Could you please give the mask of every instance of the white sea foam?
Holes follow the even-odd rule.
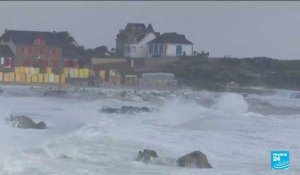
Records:
[[[176,92],[172,95],[156,94],[163,98],[159,101],[126,101],[117,98],[118,92],[109,91],[112,98],[98,97],[102,99],[90,101],[78,98],[21,97],[6,95],[0,97],[0,144],[0,174],[23,174],[27,175],[38,174],[62,174],[66,175],[87,174],[111,174],[115,175],[124,174],[203,174],[207,175],[224,174],[241,174],[246,175],[271,173],[269,162],[271,150],[289,150],[291,155],[289,162],[300,162],[299,133],[300,116],[296,113],[292,115],[263,115],[251,110],[250,106],[243,97],[237,94],[197,92]],[[214,169],[202,170],[190,168],[180,168],[175,166],[177,158],[194,150],[199,150],[205,153]],[[49,125],[50,129],[44,130],[20,129],[11,127],[3,118],[13,113],[29,115],[35,121],[43,120]],[[148,106],[158,109],[150,113],[126,114],[105,114],[98,111],[103,105],[117,107],[124,105],[141,106]],[[161,159],[151,164],[144,164],[134,161],[140,149],[155,149]],[[294,174],[299,174],[300,168],[293,163],[287,173]],[[210,99],[216,101],[212,106],[208,105],[204,106],[196,101]],[[255,100],[261,97],[256,95]]]
[[[237,114],[239,114],[247,112],[248,109],[248,105],[243,96],[239,94],[233,93],[225,93],[220,96],[220,97],[216,99],[216,102],[214,106],[212,106],[216,109],[226,113]]]

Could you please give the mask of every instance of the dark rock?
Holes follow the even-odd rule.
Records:
[[[126,106],[122,106],[122,108],[117,112],[122,113],[129,113],[138,112],[136,113],[143,112],[150,112],[150,109],[147,107],[138,107]]]
[[[12,126],[14,127],[26,129],[32,128],[33,129],[43,129],[47,128],[47,125],[42,121],[37,124],[30,118],[26,116],[10,116],[10,119],[8,119],[12,122]]]
[[[116,108],[107,108],[103,107],[101,111],[101,112],[106,113],[117,113],[118,111],[118,109]]]
[[[137,161],[140,161],[144,163],[148,163],[149,162],[153,159],[158,157],[157,153],[155,152],[157,151],[145,149],[144,151],[139,151],[137,159]]]
[[[125,106],[120,107],[122,108],[117,108],[103,107],[101,111],[101,112],[106,113],[117,113],[121,114],[128,113],[135,113],[146,112],[150,112],[150,109],[147,107],[141,107]]]
[[[36,129],[43,129],[47,128],[47,124],[46,126],[45,122],[41,121],[39,123],[35,125],[36,127]]]
[[[177,165],[181,167],[187,167],[204,168],[212,168],[212,167],[208,161],[207,158],[207,156],[203,153],[199,151],[195,151],[191,153],[181,157],[177,159]]]
[[[62,96],[67,95],[67,91],[63,90],[49,90],[43,93],[45,94],[43,95],[48,96]]]

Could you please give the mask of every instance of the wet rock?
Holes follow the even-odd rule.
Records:
[[[61,159],[71,159],[71,157],[67,155],[63,154],[62,154],[58,157]]]
[[[188,154],[179,158],[178,157],[177,164],[178,166],[182,167],[186,167],[203,168],[212,168],[212,167],[208,161],[207,156],[203,153],[199,151],[195,151],[193,152]]]
[[[107,107],[108,108],[104,107],[103,107],[101,111],[101,112],[106,113],[117,113],[119,109],[115,108],[111,108]]]
[[[135,113],[146,112],[150,112],[150,109],[147,107],[141,107],[125,106],[120,107],[122,108],[117,108],[103,107],[101,111],[101,112],[106,113],[116,113],[120,114],[129,113]]]
[[[63,96],[67,95],[67,91],[63,90],[49,90],[43,93],[45,94],[43,95],[48,96]]]
[[[158,156],[156,152],[157,151],[145,149],[143,151],[139,151],[138,155],[137,160],[138,161],[145,163],[147,163],[154,159],[155,158],[159,157]]]
[[[37,129],[43,129],[47,128],[47,124],[46,126],[45,122],[41,121],[39,123],[35,123],[32,119],[26,116],[10,116],[10,119],[8,119],[12,122],[12,126],[17,128],[30,129],[28,128]]]
[[[147,107],[140,107],[126,106],[122,106],[122,108],[117,112],[122,113],[131,113],[138,112],[136,113],[143,112],[150,112],[150,109]]]

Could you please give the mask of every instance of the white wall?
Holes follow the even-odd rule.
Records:
[[[185,52],[186,54],[186,56],[191,56],[193,51],[193,45],[191,44],[166,44],[167,48],[166,52],[166,56],[176,56],[176,46],[178,45],[182,45],[182,53]]]
[[[152,33],[149,33],[146,37],[142,39],[139,43],[135,44],[131,44],[130,46],[135,46],[136,50],[135,52],[126,53],[125,51],[125,56],[126,56],[134,58],[142,58],[147,57],[148,50],[147,49],[147,43],[157,37]]]

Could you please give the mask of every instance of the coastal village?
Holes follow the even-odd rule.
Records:
[[[175,32],[162,33],[155,31],[151,24],[146,25],[142,23],[128,23],[124,29],[120,29],[115,38],[116,44],[109,52],[106,46],[101,46],[97,48],[84,50],[84,46],[77,45],[76,39],[71,36],[69,32],[29,31],[5,29],[4,33],[0,36],[0,83],[5,84],[54,85],[59,85],[72,84],[93,86],[110,85],[145,86],[175,86],[177,82],[174,75],[170,73],[160,73],[160,66],[179,59],[180,57],[191,56],[198,54],[193,47],[193,43],[183,34],[179,34]]]

